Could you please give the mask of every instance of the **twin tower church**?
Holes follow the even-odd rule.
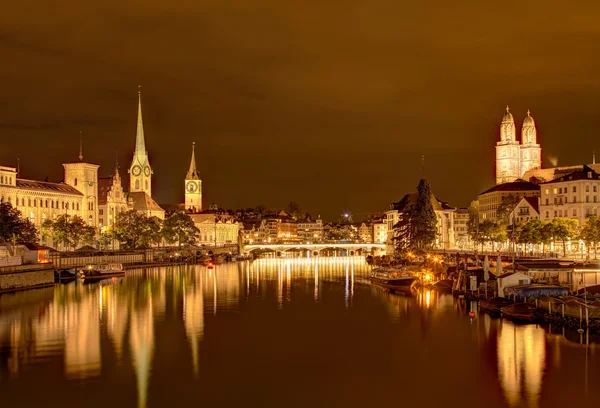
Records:
[[[150,216],[157,216],[164,219],[164,211],[152,198],[152,179],[153,171],[150,165],[146,148],[145,143],[140,92],[138,92],[138,114],[135,149],[132,162],[128,171],[130,179],[129,196],[133,203],[133,209],[143,212]],[[196,166],[195,153],[195,143],[193,143],[191,161],[184,183],[185,195],[185,201],[184,206],[187,211],[198,212],[202,210],[202,182]]]
[[[537,141],[537,132],[534,120],[528,111],[521,128],[521,144],[516,138],[516,128],[514,119],[507,106],[500,127],[500,140],[496,146],[496,184],[500,184],[509,182],[513,182],[519,179],[523,179],[526,173],[531,170],[536,170],[541,168],[541,148]]]

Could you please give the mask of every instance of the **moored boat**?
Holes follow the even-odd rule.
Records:
[[[122,263],[106,263],[104,264],[92,264],[88,265],[84,268],[79,271],[80,276],[87,278],[102,277],[124,274],[124,269]]]
[[[533,305],[528,303],[515,303],[501,308],[502,316],[515,322],[522,323],[533,323],[535,320],[534,312],[537,308]]]
[[[411,289],[418,280],[418,278],[415,274],[400,268],[377,268],[372,271],[370,278],[371,283],[392,290],[402,290]]]
[[[479,302],[479,308],[483,311],[492,316],[497,317],[501,317],[501,309],[514,303],[513,301],[505,298],[493,298],[489,299],[483,300]]]

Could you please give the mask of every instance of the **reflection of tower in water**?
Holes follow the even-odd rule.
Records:
[[[498,361],[498,376],[507,401],[510,406],[518,406],[521,402],[524,393],[528,406],[537,406],[539,402],[539,397],[542,387],[543,373],[545,366],[545,334],[543,328],[530,325],[516,325],[503,320],[498,333],[497,353]]]
[[[183,293],[183,315],[186,334],[190,343],[194,372],[198,376],[199,354],[199,347],[203,337],[204,329],[203,273],[192,273],[191,277],[192,282],[187,285]]]
[[[147,298],[142,300],[142,304],[135,305],[135,310],[132,310],[130,333],[130,346],[133,359],[133,363],[137,378],[138,402],[138,407],[142,408],[146,407],[147,396],[154,344],[154,322],[152,298],[152,291],[148,291]]]

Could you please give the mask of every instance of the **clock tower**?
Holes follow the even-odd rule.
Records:
[[[144,131],[143,126],[141,104],[141,94],[138,90],[138,116],[137,121],[136,144],[135,150],[132,162],[128,172],[130,176],[130,192],[144,192],[151,197],[151,177],[153,173],[149,163],[148,156],[145,146]]]
[[[186,176],[184,185],[185,191],[185,209],[195,213],[202,211],[202,182],[196,168],[195,153],[195,141],[192,148],[192,153],[190,166]]]

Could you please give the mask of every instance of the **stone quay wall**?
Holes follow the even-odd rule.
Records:
[[[0,271],[0,293],[10,291],[47,286],[54,284],[54,270],[51,266],[45,265],[44,269],[37,268],[32,270],[12,271],[8,272]]]

